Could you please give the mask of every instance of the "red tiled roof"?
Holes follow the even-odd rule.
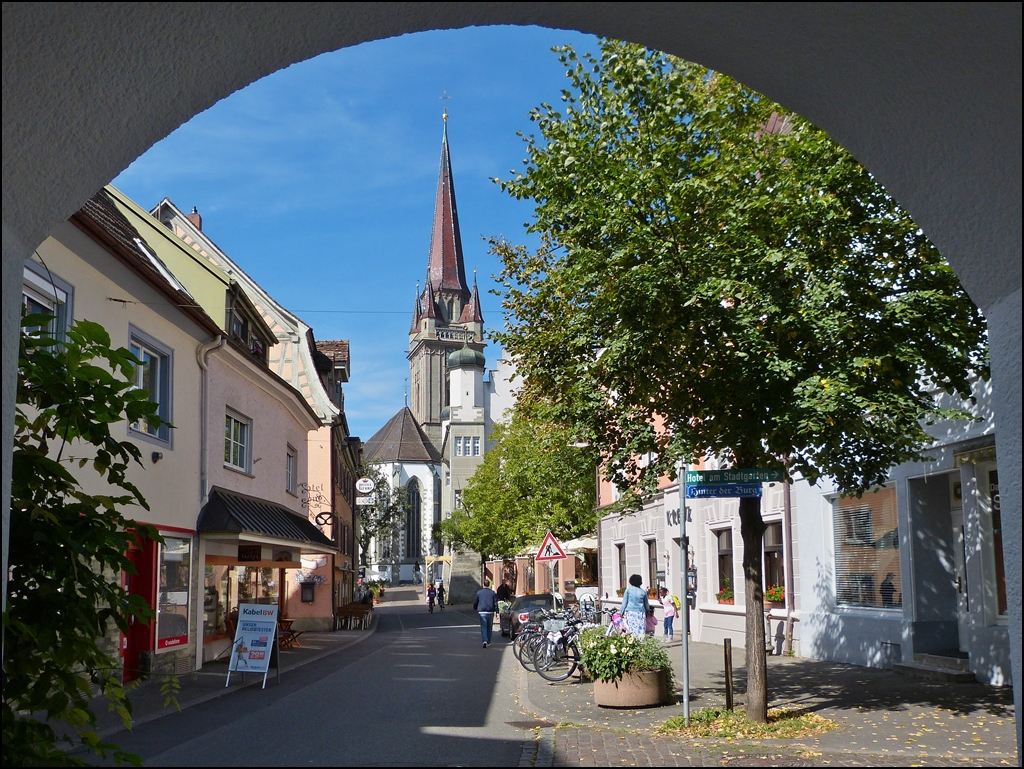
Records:
[[[347,363],[349,360],[349,340],[322,340],[314,342],[317,350],[336,362],[342,361]]]
[[[460,323],[467,323],[472,322],[483,323],[482,312],[479,299],[478,290],[475,280],[470,301],[463,307],[459,320]]]

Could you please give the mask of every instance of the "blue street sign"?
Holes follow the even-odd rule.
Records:
[[[762,497],[762,487],[760,483],[746,484],[717,484],[686,487],[686,499],[692,499],[726,497]]]

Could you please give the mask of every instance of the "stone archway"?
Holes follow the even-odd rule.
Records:
[[[483,3],[239,4],[3,4],[3,511],[7,527],[21,262],[54,226],[157,141],[228,94],[280,68],[330,50],[415,31],[487,24],[535,24],[627,39],[688,58],[730,74],[816,122],[863,162],[928,232],[989,319],[998,432],[997,449],[1006,472],[1003,481],[1013,674],[1021,682],[1021,369],[1021,5],[844,5]],[[1017,712],[1021,708],[1020,685],[1014,690]]]

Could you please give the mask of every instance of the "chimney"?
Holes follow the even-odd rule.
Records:
[[[194,206],[191,212],[185,216],[201,233],[202,230],[202,217],[198,212],[196,207]]]

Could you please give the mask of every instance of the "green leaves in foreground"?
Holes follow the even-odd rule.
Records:
[[[60,748],[79,745],[119,763],[139,759],[98,738],[89,700],[102,692],[129,726],[131,706],[120,680],[121,671],[115,648],[104,648],[103,638],[117,630],[127,634],[131,616],[146,622],[153,614],[142,597],[129,595],[120,585],[120,572],[135,573],[127,552],[146,538],[160,540],[155,528],[125,518],[120,510],[129,505],[149,506],[127,476],[130,464],[141,459],[138,447],[112,437],[111,424],[143,418],[157,424],[156,407],[144,391],[132,390],[132,376],[137,360],[124,348],[112,349],[109,336],[98,324],[79,320],[59,342],[37,329],[49,319],[33,316],[25,317],[19,362],[11,500],[9,592],[4,616],[3,765],[59,765],[83,763]],[[96,473],[102,483],[90,483],[90,488],[112,487],[114,493],[87,493],[69,468],[72,464],[87,474]]]
[[[598,58],[558,49],[570,83],[558,108],[544,103],[530,114],[541,135],[526,137],[526,169],[499,183],[509,195],[536,203],[531,230],[542,238],[538,251],[495,239],[491,248],[502,260],[508,326],[496,336],[525,379],[522,397],[552,404],[554,421],[570,425],[605,454],[607,472],[622,489],[650,493],[659,474],[674,475],[675,463],[717,456],[744,467],[787,467],[812,481],[827,475],[850,493],[883,481],[891,467],[914,458],[927,437],[922,424],[956,412],[936,410],[935,391],[968,396],[973,376],[988,376],[985,321],[935,247],[905,212],[854,158],[813,125],[720,73],[632,44],[604,40]]]

